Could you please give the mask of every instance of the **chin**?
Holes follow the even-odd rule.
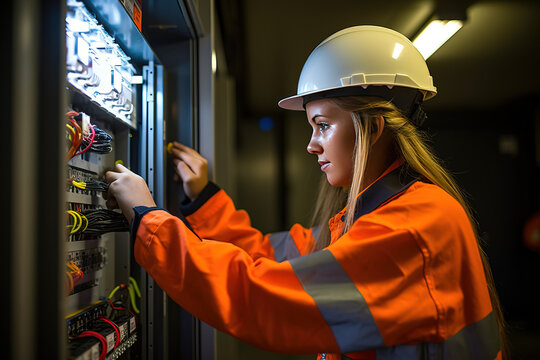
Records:
[[[330,185],[336,187],[349,187],[351,184],[351,179],[349,179],[337,178],[330,175],[327,175],[327,180]]]

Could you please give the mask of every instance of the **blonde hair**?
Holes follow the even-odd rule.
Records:
[[[357,203],[357,196],[367,184],[363,184],[367,161],[369,156],[370,148],[371,134],[377,130],[374,119],[383,116],[385,129],[391,132],[394,140],[396,154],[404,160],[405,164],[430,182],[440,187],[459,202],[467,214],[476,237],[487,281],[492,306],[498,322],[501,341],[503,358],[508,358],[504,322],[490,267],[485,253],[479,243],[476,228],[476,223],[463,194],[450,174],[446,171],[437,158],[426,144],[425,135],[416,128],[391,102],[371,97],[354,97],[338,97],[332,99],[340,108],[350,112],[356,135],[356,144],[352,155],[354,163],[352,183],[348,189],[332,187],[323,176],[311,226],[320,226],[319,236],[315,240],[312,251],[316,251],[324,248],[330,244],[330,231],[328,225],[329,219],[346,206],[346,210],[344,222],[344,231],[349,230],[354,221],[354,215]]]

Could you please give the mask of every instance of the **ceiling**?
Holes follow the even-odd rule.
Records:
[[[408,1],[314,0],[218,0],[217,6],[221,21],[225,52],[230,70],[237,79],[240,115],[244,117],[270,115],[278,112],[277,101],[296,92],[296,84],[304,62],[312,50],[326,37],[346,27],[363,24],[384,26],[398,31],[409,37],[413,36],[436,8],[435,0],[412,0]],[[466,8],[467,22],[461,30],[428,59],[428,64],[439,94],[425,105],[427,109],[480,109],[493,107],[530,94],[539,95],[540,72],[538,68],[540,61],[540,1],[494,0],[473,2]]]

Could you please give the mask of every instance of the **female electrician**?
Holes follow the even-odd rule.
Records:
[[[285,109],[305,110],[313,132],[306,150],[316,155],[327,180],[320,193],[315,225],[310,230],[295,224],[289,231],[264,236],[251,227],[247,213],[236,209],[226,193],[207,180],[206,160],[193,150],[176,143],[172,151],[178,175],[191,202],[183,207],[183,220],[156,206],[142,178],[120,166],[107,174],[111,207],[119,206],[132,225],[135,242],[135,258],[167,293],[181,306],[205,322],[244,341],[269,350],[293,353],[319,353],[319,359],[502,359],[502,349],[498,326],[499,313],[496,296],[489,293],[492,281],[478,246],[469,211],[453,181],[426,147],[417,129],[425,118],[420,104],[437,93],[424,60],[407,38],[389,29],[371,26],[359,26],[343,30],[326,39],[312,53],[305,64],[300,77],[297,95],[282,100],[279,105]]]

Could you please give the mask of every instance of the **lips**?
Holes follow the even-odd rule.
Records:
[[[324,161],[318,161],[319,165],[321,166],[321,170],[324,171],[330,164],[330,162]]]

